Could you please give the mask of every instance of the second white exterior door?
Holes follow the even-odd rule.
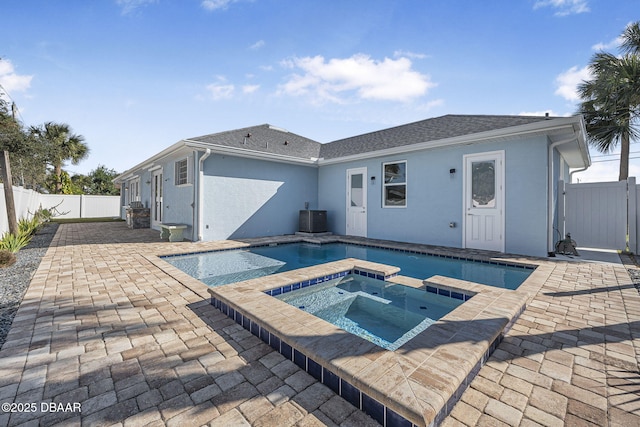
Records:
[[[463,247],[467,248],[489,250],[504,252],[505,248],[504,241],[504,205],[505,201],[504,194],[504,151],[490,152],[464,156],[464,238]]]
[[[367,186],[366,184],[367,172],[366,168],[347,169],[346,191],[347,195],[346,200],[346,235],[365,237],[367,236]]]

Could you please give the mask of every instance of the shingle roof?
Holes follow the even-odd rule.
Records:
[[[212,134],[192,138],[188,138],[188,140],[253,151],[307,159],[319,157],[321,143],[267,124],[260,125]]]
[[[288,156],[303,159],[319,158],[330,159],[404,146],[456,137],[533,123],[551,119],[546,117],[538,116],[472,115],[446,115],[368,133],[323,144],[310,139],[267,124],[249,127],[207,135],[187,139],[188,140],[253,151]]]
[[[444,139],[477,133],[533,123],[550,119],[542,116],[472,115],[447,115],[433,118],[398,126],[323,144],[320,151],[320,157],[329,159],[391,148]]]

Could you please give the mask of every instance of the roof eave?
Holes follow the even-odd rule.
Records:
[[[273,161],[283,163],[307,165],[317,165],[317,158],[304,158],[271,153],[252,150],[239,147],[231,147],[185,139],[184,141],[185,145],[196,150],[203,150],[210,149],[212,153],[232,155],[231,156]]]
[[[176,143],[159,153],[129,169],[112,180],[116,183],[122,182],[132,177],[135,171],[151,167],[156,163],[167,157],[174,155],[185,148],[200,151],[210,149],[212,153],[223,154],[239,157],[273,161],[283,163],[311,166],[316,166],[318,162],[318,158],[302,158],[271,153],[260,152],[236,147],[229,147],[186,139]]]
[[[576,126],[585,127],[581,116],[572,116],[565,118],[557,118],[549,120],[542,120],[538,122],[532,123],[465,135],[402,146],[362,153],[339,157],[319,160],[319,165],[327,165],[371,158],[396,155],[404,153],[419,151],[448,146],[463,145],[486,142],[492,140],[501,139],[518,136],[519,137],[529,135],[542,134],[567,128]],[[579,138],[585,139],[581,134]]]
[[[153,166],[154,163],[162,159],[175,154],[185,147],[185,143],[184,140],[181,140],[151,157],[142,162],[141,162],[117,176],[112,180],[116,183],[122,182],[129,178],[133,175],[135,171]]]

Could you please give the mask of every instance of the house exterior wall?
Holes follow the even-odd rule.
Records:
[[[196,205],[194,202],[194,157],[193,153],[179,155],[166,160],[163,165],[163,223],[177,223],[189,226],[184,232],[184,236],[193,240],[194,225],[194,210]],[[176,161],[187,160],[188,170],[186,184],[176,185],[175,174]],[[149,186],[149,198],[151,198],[151,186]]]
[[[152,176],[159,166],[163,174],[163,193],[162,222],[185,224],[189,226],[184,232],[184,236],[188,239],[195,240],[193,235],[194,207],[194,157],[195,153],[190,153],[170,157],[155,165],[153,170],[146,168],[142,168],[133,172],[135,178],[128,179],[123,183],[125,190],[121,198],[123,206],[127,206],[132,181],[139,180],[139,200],[147,208],[151,208],[153,214],[152,185]],[[175,182],[175,162],[187,158],[189,168],[188,183],[177,186]],[[122,219],[126,218],[126,211],[122,208]]]
[[[505,252],[546,256],[547,228],[547,169],[547,139],[542,137],[483,143],[465,146],[445,147],[399,155],[321,166],[319,172],[318,207],[328,211],[328,228],[336,234],[346,234],[346,170],[352,168],[367,167],[367,237],[400,241],[459,247],[463,245],[463,155],[505,150]],[[382,208],[382,163],[407,160],[407,204],[405,208]],[[449,228],[450,222],[455,222],[457,227]],[[449,173],[451,168],[457,171],[453,174]],[[370,181],[372,176],[376,177],[375,182]]]
[[[296,165],[222,155],[213,154],[204,161],[203,196],[204,202],[203,227],[202,234],[204,240],[216,240],[234,238],[244,238],[295,233],[298,229],[299,210],[305,209],[305,203],[309,204],[309,209],[317,209],[318,173],[317,167]]]
[[[151,172],[145,169],[138,169],[133,174],[136,178],[130,178],[124,181],[121,186],[121,201],[123,208],[121,213],[122,219],[126,219],[126,213],[124,208],[129,205],[130,186],[133,180],[138,180],[139,184],[139,200],[143,203],[144,207],[150,207],[151,190],[150,185],[146,183],[151,181]]]

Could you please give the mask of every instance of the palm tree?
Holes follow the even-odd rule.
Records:
[[[54,168],[54,174],[56,178],[55,193],[62,194],[62,168],[65,162],[68,161],[75,165],[88,156],[89,150],[88,146],[84,142],[84,137],[72,133],[69,125],[50,122],[46,122],[43,126],[32,128],[32,131],[43,145],[45,150],[48,161]]]
[[[587,131],[591,143],[601,152],[607,153],[616,147],[620,142],[621,150],[619,181],[628,179],[630,140],[639,137],[638,120],[640,116],[640,26],[637,22],[628,26],[623,33],[621,47],[624,54],[619,56],[604,52],[595,53],[589,66],[593,79],[584,82],[578,86],[578,92],[582,100],[579,111],[584,117]]]

